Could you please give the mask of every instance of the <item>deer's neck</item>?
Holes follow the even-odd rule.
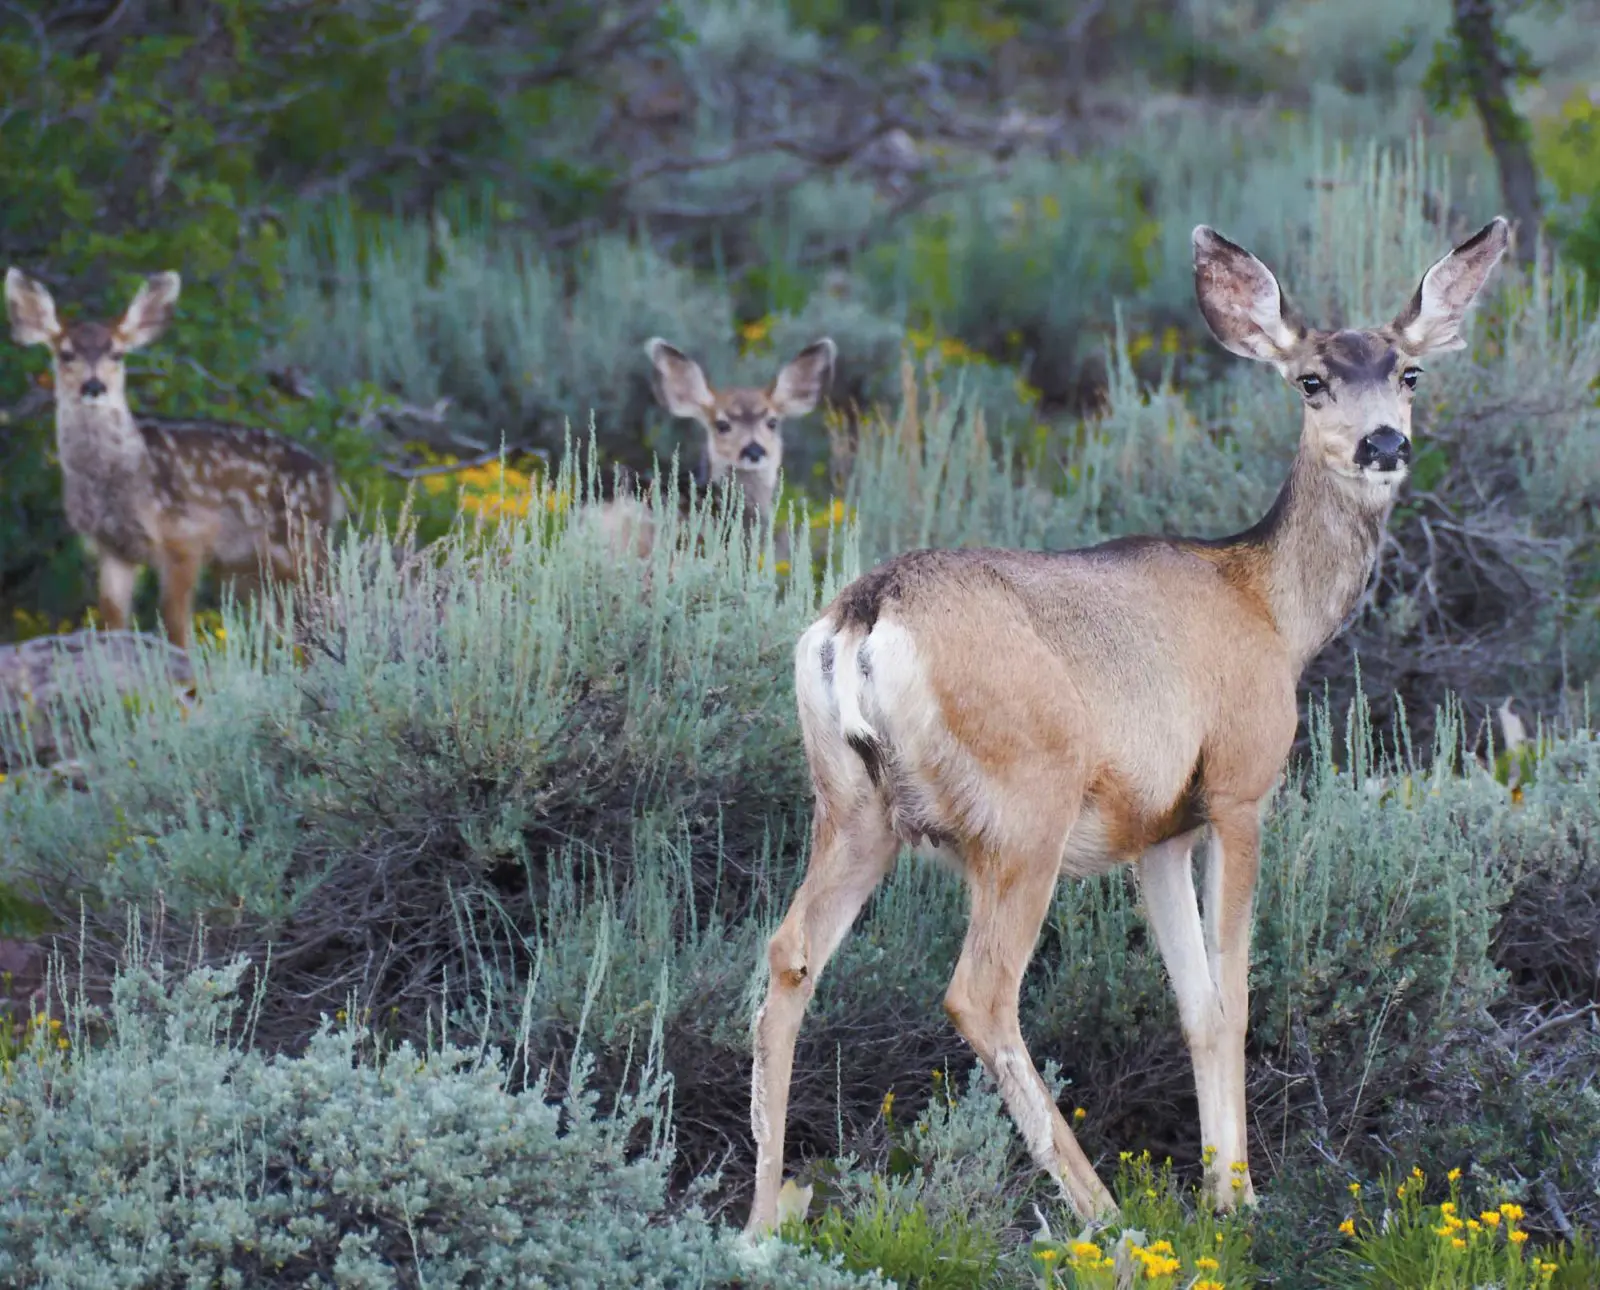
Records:
[[[65,471],[94,477],[123,472],[144,462],[147,454],[146,445],[126,402],[96,404],[60,401],[57,406],[57,437],[60,460]]]
[[[136,563],[144,563],[151,553],[151,463],[145,442],[125,403],[118,406],[92,406],[58,403],[57,427],[58,455],[63,474],[63,499],[67,520],[74,530],[91,538],[104,550]]]
[[[1303,444],[1287,480],[1266,518],[1239,539],[1238,553],[1246,566],[1248,579],[1256,585],[1293,656],[1297,675],[1340,630],[1361,599],[1374,569],[1396,488],[1341,478],[1314,459]]]
[[[772,514],[776,485],[775,478],[768,479],[763,473],[752,471],[738,471],[736,476],[744,495],[747,520],[769,520]]]

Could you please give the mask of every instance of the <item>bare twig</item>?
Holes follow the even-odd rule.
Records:
[[[1519,1037],[1519,1046],[1557,1029],[1561,1028],[1595,1013],[1600,1008],[1600,1004],[1591,1003],[1572,1012],[1549,1019]]]

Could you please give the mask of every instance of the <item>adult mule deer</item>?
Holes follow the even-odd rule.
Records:
[[[6,275],[6,301],[13,337],[20,345],[47,345],[53,358],[58,450],[68,522],[92,546],[98,559],[99,613],[112,630],[127,627],[138,567],[152,564],[160,575],[162,623],[175,646],[189,647],[194,586],[207,562],[251,585],[262,573],[289,581],[303,574],[306,549],[343,518],[347,507],[333,469],[297,444],[265,430],[205,422],[136,418],[129,409],[125,387],[125,355],[156,340],[169,323],[181,284],[177,272],[149,276],[120,320],[61,325],[49,290],[14,267]]]
[[[799,717],[816,799],[808,872],[769,946],[770,984],[754,1025],[752,1120],[757,1156],[751,1232],[774,1225],[796,1034],[820,973],[903,845],[931,847],[959,865],[970,893],[970,920],[944,1008],[993,1075],[1033,1158],[1085,1219],[1115,1207],[1036,1070],[1018,1024],[1018,989],[1061,873],[1082,877],[1137,862],[1146,915],[1170,977],[1193,1064],[1210,1194],[1221,1207],[1254,1200],[1247,1162],[1245,1082],[1248,953],[1262,804],[1285,764],[1297,726],[1296,685],[1307,662],[1334,636],[1363,593],[1410,456],[1412,400],[1424,355],[1462,347],[1461,320],[1508,244],[1508,223],[1499,217],[1429,268],[1407,307],[1382,329],[1321,331],[1306,326],[1262,262],[1204,225],[1193,230],[1196,294],[1211,332],[1231,353],[1272,364],[1304,397],[1301,445],[1286,482],[1264,519],[1240,534],[1219,539],[1128,537],[1077,551],[921,550],[898,556],[853,581],[799,639],[794,660]],[[1210,837],[1203,923],[1189,857],[1202,830]]]

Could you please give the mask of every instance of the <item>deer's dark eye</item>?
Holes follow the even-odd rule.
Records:
[[[1401,378],[1402,384],[1409,390],[1415,390],[1422,371],[1419,367],[1409,367],[1403,371]]]
[[[718,433],[728,433],[731,429],[731,423],[725,418],[717,418],[714,424]]]
[[[59,361],[64,364],[69,364],[73,362],[76,356],[73,352],[66,350],[59,351]]]
[[[114,362],[121,362],[125,356],[123,351],[113,349],[109,355],[110,359]]]
[[[779,419],[775,416],[769,416],[766,421],[766,425],[769,430],[777,430],[779,423]]]
[[[1307,397],[1313,397],[1325,390],[1325,383],[1320,377],[1313,374],[1308,374],[1298,378],[1297,383]]]

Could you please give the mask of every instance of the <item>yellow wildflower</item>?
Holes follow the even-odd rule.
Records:
[[[1420,1182],[1425,1179],[1425,1175],[1418,1166],[1413,1166],[1410,1176]]]
[[[1195,1266],[1198,1271],[1216,1271],[1221,1267],[1218,1261],[1208,1256],[1200,1256],[1195,1261]]]
[[[1483,1230],[1482,1226],[1478,1220],[1474,1219],[1467,1221],[1467,1226],[1469,1230],[1475,1233]]]
[[[774,564],[775,572],[779,575],[786,575],[790,572],[791,566],[789,560],[779,560]]]
[[[1524,1212],[1520,1205],[1507,1202],[1498,1207],[1500,1211],[1511,1224],[1520,1220],[1524,1217]]]
[[[1459,1180],[1462,1172],[1459,1167],[1450,1170],[1447,1174],[1447,1180],[1453,1183]]]
[[[1175,1253],[1174,1248],[1167,1240],[1159,1240],[1146,1247],[1147,1251],[1150,1254],[1171,1256]]]
[[[1222,1282],[1209,1279],[1195,1282],[1191,1290],[1225,1290],[1225,1286]]]
[[[1077,1259],[1098,1259],[1102,1253],[1098,1245],[1090,1242],[1075,1242],[1072,1248],[1073,1257]]]
[[[1086,1109],[1082,1107],[1076,1107],[1073,1112],[1073,1120],[1080,1123],[1086,1118],[1087,1114]]]
[[[1350,1182],[1347,1189],[1352,1196],[1359,1196],[1361,1191],[1361,1184],[1358,1182]]]
[[[1467,1242],[1463,1239],[1458,1237],[1456,1238],[1452,1238],[1452,1246],[1457,1249],[1466,1249]]]
[[[882,1103],[881,1112],[885,1118],[889,1117],[892,1111],[895,1096],[892,1090],[885,1094]]]
[[[1501,1220],[1500,1212],[1492,1211],[1484,1211],[1480,1214],[1480,1218],[1484,1225],[1491,1228],[1497,1227]]]
[[[1036,1257],[1042,1261],[1048,1263],[1056,1259],[1058,1253],[1053,1249],[1044,1249],[1036,1253]]]
[[[1528,1240],[1528,1232],[1521,1230],[1515,1230],[1508,1233],[1507,1239],[1514,1244],[1519,1246]]]
[[[70,1046],[70,1040],[64,1036],[57,1039],[57,1048],[63,1050],[67,1050]],[[1517,1236],[1526,1236],[1522,1233],[1516,1233]]]
[[[1355,1237],[1355,1228],[1353,1218],[1347,1218],[1338,1226],[1338,1231],[1342,1234],[1348,1237]]]
[[[1455,1213],[1456,1207],[1454,1203],[1447,1201],[1440,1204],[1440,1213],[1449,1217]]]

